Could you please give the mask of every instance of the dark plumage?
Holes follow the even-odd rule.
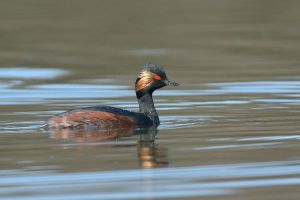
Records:
[[[175,86],[179,85],[178,83],[169,81],[167,77],[163,68],[158,65],[151,63],[146,63],[142,65],[142,69],[137,78],[135,85],[136,94],[140,108],[140,112],[133,112],[126,110],[121,109],[107,106],[103,106],[87,107],[68,111],[52,117],[48,121],[48,126],[51,128],[70,128],[92,126],[103,128],[118,128],[136,126],[158,126],[160,123],[158,115],[156,111],[152,97],[152,93],[156,90],[167,85],[171,85]]]

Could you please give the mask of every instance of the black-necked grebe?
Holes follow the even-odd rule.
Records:
[[[140,112],[134,112],[117,108],[107,106],[103,106],[87,107],[79,109],[73,110],[68,111],[52,117],[48,121],[48,126],[51,128],[73,128],[80,127],[93,126],[101,128],[117,128],[121,127],[144,126],[158,126],[160,123],[158,115],[152,98],[152,94],[155,90],[163,87],[169,85],[176,86],[180,84],[168,80],[166,75],[164,69],[158,65],[151,63],[147,63],[142,65],[142,69],[138,76],[136,80],[135,85],[136,96],[139,104]]]

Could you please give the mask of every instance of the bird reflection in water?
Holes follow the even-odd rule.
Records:
[[[153,128],[150,132],[148,129],[148,132],[139,134],[138,149],[138,157],[140,162],[140,166],[143,168],[167,167],[169,164],[167,153],[167,149],[162,147],[159,147],[157,143],[155,141],[158,130],[157,129],[153,130]]]
[[[55,128],[47,130],[48,134],[49,132],[49,137],[53,139],[66,140],[76,143],[98,142],[101,141],[109,141],[117,139],[123,137],[128,137],[136,134],[136,130],[132,127],[125,127],[114,129],[99,129],[95,128],[91,127],[93,128],[61,128],[63,129]]]
[[[138,136],[137,149],[137,154],[139,161],[140,167],[145,169],[160,167],[167,167],[169,164],[168,158],[167,149],[159,146],[156,142],[156,138],[158,131],[156,127],[146,127],[134,128],[130,128],[114,129],[97,129],[93,128],[89,129],[49,129],[46,131],[51,139],[63,140],[78,144],[82,144],[90,142],[101,142],[112,141],[125,137]],[[119,148],[123,146],[116,142],[115,147]],[[113,144],[109,143],[109,147]]]

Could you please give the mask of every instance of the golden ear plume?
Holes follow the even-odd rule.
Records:
[[[153,82],[155,74],[149,71],[142,71],[139,75],[138,77],[139,79],[135,85],[135,90],[136,92],[141,90],[147,87]]]

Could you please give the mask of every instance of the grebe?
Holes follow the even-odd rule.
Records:
[[[105,106],[86,107],[84,108],[74,110],[70,110],[50,118],[47,123],[49,128],[76,128],[87,127],[112,128],[118,128],[138,126],[153,126],[157,127],[160,123],[158,115],[153,102],[152,94],[155,90],[168,85],[178,86],[180,84],[168,80],[165,71],[161,66],[151,63],[146,63],[141,66],[142,68],[135,82],[135,90],[139,105],[139,112],[134,112],[113,107]]]

